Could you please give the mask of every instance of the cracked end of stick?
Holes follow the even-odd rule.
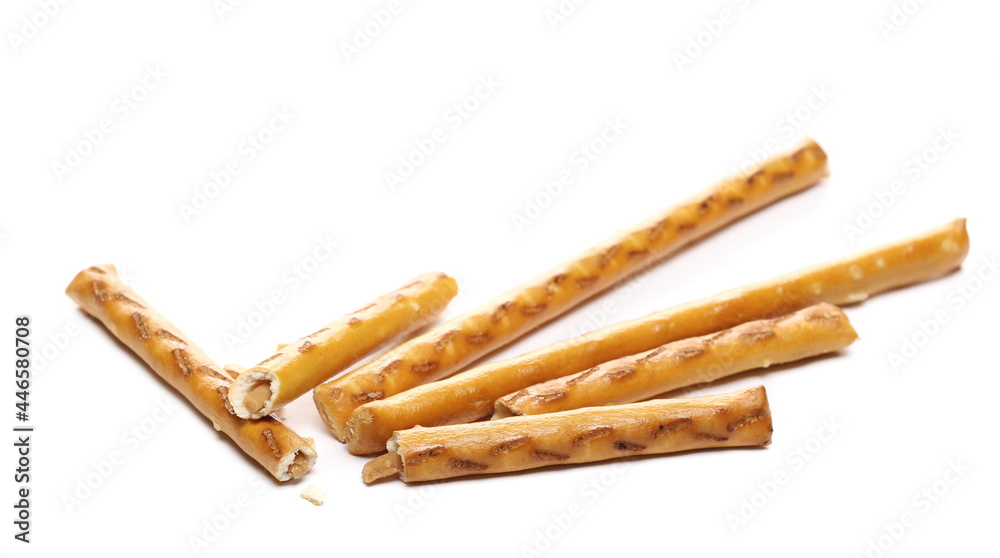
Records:
[[[371,484],[381,479],[390,477],[398,474],[403,471],[403,466],[401,458],[395,450],[389,452],[373,459],[364,465],[363,472],[363,481],[367,484]]]
[[[286,481],[300,478],[306,474],[312,467],[316,460],[317,454],[311,447],[303,446],[298,448],[281,459],[278,468],[277,478],[282,481]]]
[[[228,392],[228,398],[235,414],[241,418],[250,419],[258,419],[268,415],[274,410],[274,405],[280,382],[274,374],[267,370],[251,369],[240,374],[234,381]]]

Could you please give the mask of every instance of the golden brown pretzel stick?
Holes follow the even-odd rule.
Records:
[[[843,311],[835,306],[821,303],[787,315],[767,320],[757,320],[712,334],[668,343],[650,351],[606,362],[587,371],[550,380],[502,397],[495,404],[493,419],[519,415],[533,415],[587,407],[635,402],[693,384],[707,382],[744,371],[793,361],[835,351],[847,346],[857,339],[857,335]]]
[[[764,162],[749,176],[735,176],[724,180],[698,196],[666,210],[471,311],[387,353],[380,358],[316,389],[313,397],[324,421],[339,440],[345,440],[345,425],[354,409],[366,402],[383,398],[450,375],[475,360],[550,320],[641,269],[675,252],[684,246],[746,215],[815,183],[827,174],[826,155],[815,142],[806,141],[803,145],[788,153],[778,155]]]
[[[287,404],[390,342],[427,324],[439,314],[457,293],[458,288],[454,279],[442,273],[427,273],[417,277],[399,289],[378,298],[366,306],[293,343],[280,347],[277,352],[257,365],[241,373],[229,390],[229,401],[235,413],[242,418],[260,418]]]
[[[247,420],[236,417],[228,409],[226,395],[232,380],[174,325],[167,320],[120,280],[113,265],[92,266],[79,273],[65,291],[84,310],[99,320],[123,343],[139,356],[162,378],[182,395],[219,430],[225,433],[246,453],[280,481],[301,477],[311,468],[317,458],[311,439],[303,438],[274,418]]]
[[[968,252],[968,239],[964,219],[957,220],[898,242],[870,249],[842,259],[821,264],[661,311],[639,319],[612,325],[511,359],[487,364],[430,385],[422,386],[381,401],[374,401],[357,409],[348,426],[348,442],[351,453],[366,454],[382,450],[393,431],[406,429],[418,424],[428,426],[466,422],[489,416],[496,399],[538,383],[585,370],[606,361],[653,349],[665,343],[719,331],[748,321],[775,317],[821,302],[836,304],[859,302],[873,294],[932,278],[959,267]]]
[[[468,475],[512,472],[553,465],[594,462],[634,455],[660,454],[703,448],[769,445],[771,439],[772,425],[765,389],[760,386],[727,394],[693,398],[656,400],[633,404],[582,409],[469,424],[412,429],[396,432],[389,443],[389,452],[365,465],[362,478],[367,484],[398,472],[401,480],[408,482],[428,481]]]

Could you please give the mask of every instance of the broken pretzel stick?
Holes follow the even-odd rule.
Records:
[[[383,355],[379,358],[315,389],[314,398],[319,413],[334,435],[343,442],[346,437],[346,424],[355,409],[367,402],[381,399],[451,375],[481,357],[560,315],[589,298],[699,239],[745,216],[812,185],[827,175],[827,156],[816,142],[806,141],[801,146],[763,161],[749,175],[736,175],[723,180],[708,190],[608,239],[594,247],[475,309],[451,320]]]
[[[208,358],[206,354],[121,280],[112,265],[92,266],[79,273],[65,291],[80,307],[103,323],[111,333],[140,357],[164,380],[182,395],[219,430],[226,434],[248,455],[259,463],[280,482],[303,476],[314,464],[317,456],[310,439],[303,438],[276,419],[244,420],[233,415],[228,407],[227,392],[232,381],[229,375]]]
[[[242,418],[261,418],[290,402],[387,344],[424,326],[436,317],[457,293],[457,285],[454,279],[442,273],[428,273],[417,277],[403,287],[376,299],[368,305],[293,343],[281,346],[277,352],[257,365],[239,374],[229,391],[229,401],[235,413]]]
[[[469,475],[513,472],[548,466],[594,462],[636,455],[664,454],[695,449],[767,445],[771,442],[772,424],[765,389],[759,386],[727,394],[683,399],[668,399],[614,406],[581,409],[541,415],[515,417],[494,421],[426,428],[418,427],[394,433],[388,445],[388,453],[366,463],[362,479],[367,483],[396,474],[405,482],[429,481]]]
[[[493,419],[517,415],[533,415],[594,406],[631,403],[694,384],[708,382],[744,371],[798,360],[835,351],[847,346],[857,339],[857,335],[843,311],[832,305],[823,303],[777,318],[753,321],[709,335],[668,343],[650,351],[606,362],[587,371],[544,382],[503,397],[496,402]]]
[[[715,332],[753,320],[776,317],[822,302],[841,304],[859,302],[874,294],[936,277],[958,268],[968,253],[969,242],[964,219],[958,219],[912,237],[753,284],[733,289],[711,297],[666,309],[641,318],[616,324],[506,360],[489,363],[435,383],[418,387],[384,400],[370,402],[354,412],[347,429],[349,450],[358,455],[381,451],[393,432],[418,425],[431,426],[468,422],[489,416],[497,399],[535,384],[582,371],[607,361],[650,350],[666,343]]]

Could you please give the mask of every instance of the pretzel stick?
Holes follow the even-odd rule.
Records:
[[[789,362],[835,351],[847,346],[857,339],[857,335],[843,311],[833,305],[822,303],[778,318],[753,321],[709,335],[681,340],[663,345],[653,350],[603,363],[587,371],[540,383],[503,397],[496,402],[493,418],[548,413],[593,406],[631,403],[694,384],[707,382],[748,370]]]
[[[92,266],[79,273],[65,291],[81,308],[99,320],[123,343],[139,356],[162,378],[182,395],[219,430],[225,433],[248,455],[259,463],[280,482],[303,476],[314,464],[317,456],[310,439],[304,439],[276,419],[247,420],[238,418],[228,410],[226,395],[232,380],[220,367],[213,362],[175,326],[158,313],[134,291],[120,280],[113,265]]]
[[[293,343],[280,347],[276,353],[238,376],[229,390],[229,401],[235,413],[242,418],[260,418],[287,404],[386,344],[427,324],[437,316],[457,293],[457,285],[454,279],[442,273],[427,273],[416,278],[403,287],[376,299],[370,304]]]
[[[487,364],[435,383],[417,388],[384,400],[371,402],[356,410],[348,426],[349,450],[357,455],[381,451],[394,431],[419,425],[429,426],[467,422],[489,416],[498,398],[541,382],[582,371],[607,361],[650,350],[666,343],[719,331],[752,320],[772,318],[822,302],[837,304],[859,302],[876,293],[929,279],[959,267],[969,250],[964,218],[952,222],[898,242],[867,250],[845,258],[814,266],[655,313],[639,319],[620,323],[506,360]]]
[[[635,455],[659,454],[706,448],[768,445],[771,439],[772,425],[765,389],[759,386],[727,394],[693,398],[657,400],[626,405],[582,409],[469,424],[412,429],[396,432],[389,443],[389,453],[372,460],[364,466],[363,481],[370,483],[398,472],[404,482],[428,481],[469,475],[513,472],[554,465],[595,462]]]
[[[354,409],[359,406],[453,374],[471,362],[521,336],[643,268],[670,255],[686,245],[744,216],[814,184],[827,174],[826,155],[815,142],[808,141],[794,151],[776,156],[762,163],[752,175],[729,177],[693,199],[659,213],[651,219],[623,232],[495,299],[387,353],[380,358],[316,389],[313,397],[324,421],[338,439],[345,440],[345,425]]]

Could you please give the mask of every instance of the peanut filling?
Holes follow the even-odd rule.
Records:
[[[298,451],[288,468],[288,473],[292,478],[297,479],[301,477],[309,470],[308,457],[302,451]]]
[[[270,382],[267,380],[258,380],[248,392],[244,400],[245,407],[254,413],[258,413],[262,411],[267,403],[271,398],[273,394],[270,388]]]

